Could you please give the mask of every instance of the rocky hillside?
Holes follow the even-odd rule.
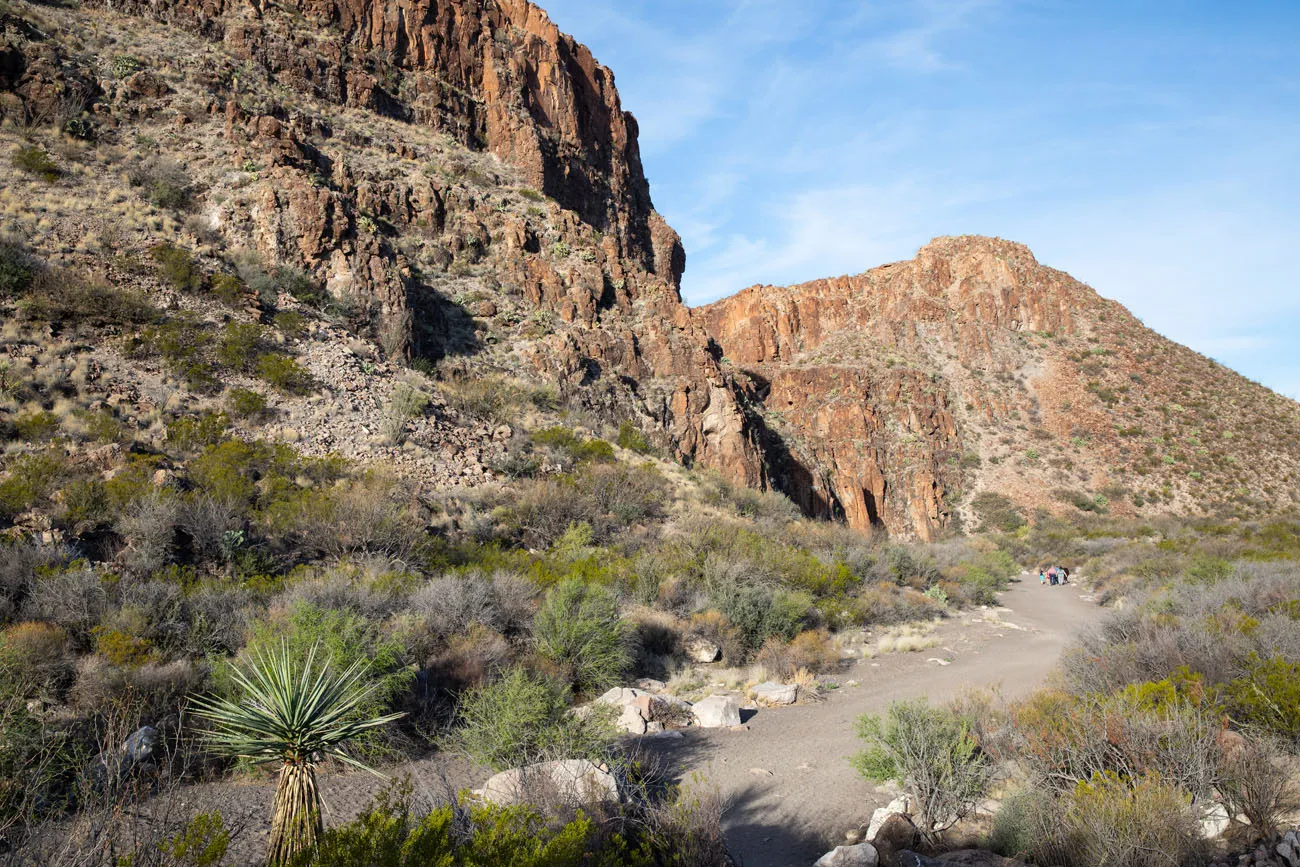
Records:
[[[296,338],[298,354],[329,387],[323,400],[285,411],[308,451],[338,449],[371,451],[375,422],[364,418],[392,383],[362,384],[386,361],[409,362],[444,382],[499,376],[539,379],[604,417],[632,421],[684,462],[725,469],[736,482],[761,484],[763,466],[731,381],[707,350],[707,337],[680,302],[677,286],[684,260],[679,239],[653,209],[638,155],[636,122],[621,110],[612,75],[530,3],[425,0],[415,3],[308,3],[296,6],[211,3],[90,3],[78,9],[5,3],[0,21],[0,95],[7,119],[0,143],[10,153],[0,227],[46,263],[110,285],[168,298],[213,326],[224,319],[267,318],[271,306],[300,303],[347,313],[332,332],[313,328]],[[461,466],[455,475],[471,480],[491,476],[475,424],[451,415],[439,417],[469,432],[476,445],[467,450],[443,437],[415,441]],[[177,293],[148,261],[161,244],[193,257],[195,291]],[[301,278],[261,287],[263,305],[250,296],[212,305],[211,287],[236,277],[247,293],[252,272]],[[377,349],[382,358],[338,360],[344,332]],[[96,347],[98,367],[121,367],[115,346]]]
[[[752,411],[762,430],[774,482],[812,514],[842,517],[856,527],[880,525],[931,539],[959,515],[1006,525],[1035,509],[1137,513],[1266,513],[1294,508],[1300,500],[1300,406],[1141,325],[1128,311],[1062,272],[1041,265],[1024,245],[982,237],[937,238],[911,259],[860,274],[785,288],[757,286],[695,311],[729,365],[747,378]]]

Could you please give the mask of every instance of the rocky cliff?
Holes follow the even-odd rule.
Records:
[[[300,269],[338,302],[364,313],[365,331],[389,356],[431,360],[448,376],[475,376],[495,370],[554,382],[572,399],[610,417],[634,420],[683,461],[721,469],[738,482],[761,485],[765,472],[733,384],[708,351],[706,335],[681,304],[677,287],[685,260],[678,237],[653,209],[638,152],[636,122],[621,107],[612,74],[530,3],[504,0],[308,2],[288,5],[203,0],[90,2],[81,10],[5,16],[0,95],[17,126],[69,121],[98,144],[132,149],[112,171],[132,171],[131,164],[165,160],[184,166],[192,195],[184,222],[151,206],[136,214],[107,214],[100,193],[110,196],[111,176],[76,194],[91,202],[19,228],[41,252],[80,266],[102,268],[104,262],[64,248],[56,236],[92,235],[95,221],[112,220],[128,249],[165,241],[198,251],[215,270],[238,255],[255,255],[265,266]]]
[[[1242,508],[1265,511],[1295,506],[1300,406],[1145,328],[1127,311],[1062,272],[1042,266],[1025,246],[987,237],[936,238],[913,259],[852,276],[784,288],[758,286],[693,312],[716,341],[726,361],[748,378],[752,412],[761,428],[774,482],[811,513],[933,538],[960,516],[981,520],[969,506],[982,493],[1007,497],[1026,511],[1083,509],[1124,513]]]

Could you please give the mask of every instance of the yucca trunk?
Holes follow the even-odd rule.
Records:
[[[314,845],[323,830],[322,803],[316,781],[314,765],[308,761],[286,760],[281,769],[273,807],[272,824],[268,846],[268,867],[285,867],[301,852]]]

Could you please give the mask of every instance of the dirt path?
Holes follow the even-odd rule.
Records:
[[[857,681],[858,687],[845,686],[820,704],[760,712],[748,721],[748,731],[696,731],[661,751],[664,759],[687,782],[695,771],[734,802],[727,818],[728,840],[745,867],[795,867],[809,864],[843,839],[844,832],[868,821],[874,808],[888,802],[892,795],[867,783],[849,766],[848,758],[860,749],[853,722],[863,714],[883,711],[894,700],[923,696],[937,702],[952,698],[968,688],[999,686],[1006,697],[1021,696],[1042,684],[1075,631],[1099,618],[1101,611],[1078,586],[1040,587],[1036,578],[1026,575],[1002,596],[1001,609],[969,612],[942,624],[934,634],[937,646],[917,652],[861,661],[842,675],[842,683]]]
[[[1102,611],[1076,586],[1045,588],[1027,574],[1002,596],[1002,608],[965,612],[941,624],[933,634],[935,646],[920,651],[859,661],[840,675],[842,686],[822,703],[756,712],[743,732],[689,730],[682,739],[662,741],[653,748],[667,772],[690,786],[695,775],[733,800],[727,819],[728,840],[744,867],[801,867],[843,840],[844,832],[868,821],[874,808],[889,801],[893,794],[868,784],[852,770],[847,759],[860,748],[853,725],[861,714],[883,711],[893,700],[922,696],[941,702],[971,687],[999,686],[1008,697],[1022,694],[1040,685],[1056,663],[1062,649],[1079,628],[1094,621]],[[182,787],[164,804],[156,801],[138,812],[157,817],[217,809],[242,832],[236,835],[228,864],[259,865],[264,854],[272,788],[270,782],[224,782]],[[450,792],[481,785],[492,772],[459,759],[435,756],[385,769],[393,777],[408,776],[417,794],[439,802]],[[354,819],[386,784],[367,773],[328,774],[320,781],[331,824]]]

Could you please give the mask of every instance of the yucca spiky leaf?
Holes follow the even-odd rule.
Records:
[[[245,693],[238,702],[212,696],[195,700],[195,714],[212,725],[208,739],[215,752],[260,763],[273,762],[314,763],[319,757],[331,756],[357,768],[374,771],[343,752],[340,746],[363,732],[404,716],[398,713],[367,719],[355,719],[357,709],[375,687],[363,681],[368,668],[359,660],[340,673],[333,672],[328,661],[316,666],[317,647],[312,647],[300,668],[291,659],[287,646],[281,642],[278,652],[268,651],[256,655],[246,670],[235,667],[231,675]]]

